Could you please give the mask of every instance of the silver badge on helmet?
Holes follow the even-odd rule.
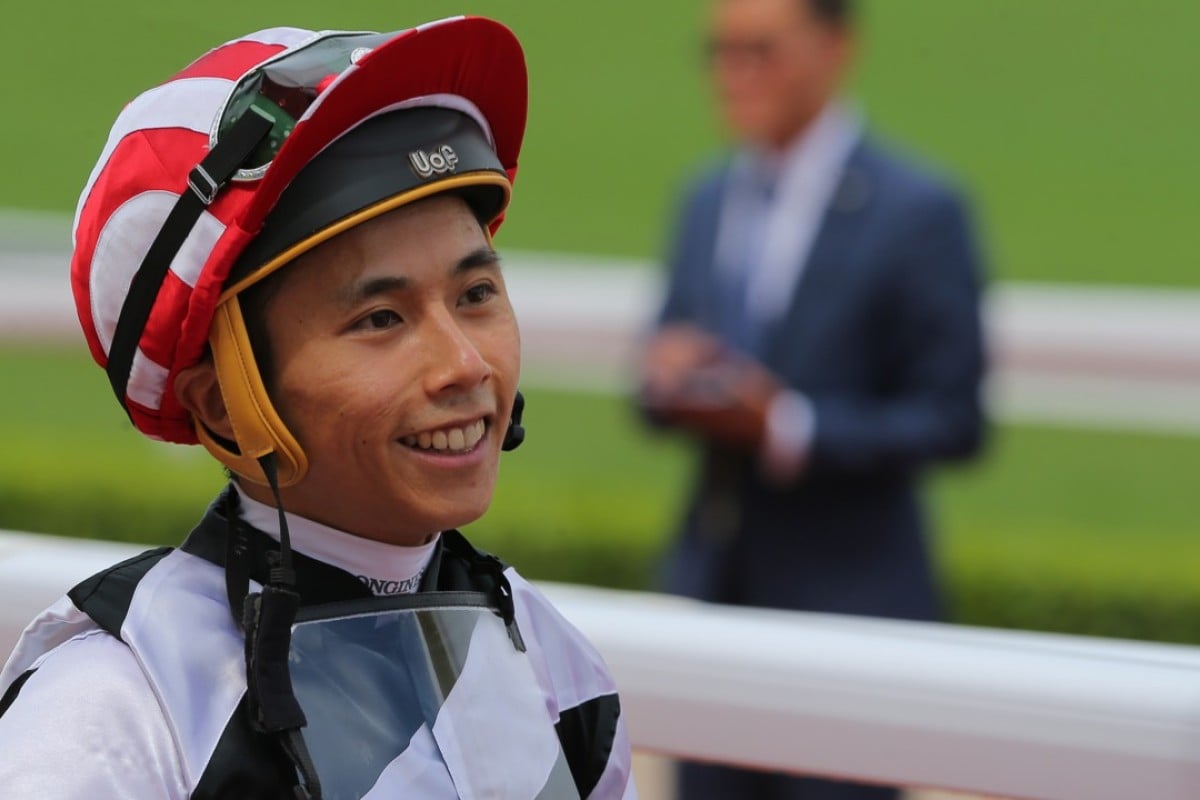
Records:
[[[459,159],[453,148],[448,145],[443,145],[428,152],[421,150],[415,150],[409,153],[410,164],[419,177],[427,179],[439,174],[451,173],[455,171]]]

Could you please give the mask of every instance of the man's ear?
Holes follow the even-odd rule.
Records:
[[[180,371],[175,378],[174,388],[178,401],[191,415],[215,435],[234,442],[235,437],[218,380],[211,354],[206,354],[201,361]]]

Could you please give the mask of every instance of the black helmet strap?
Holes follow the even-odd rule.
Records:
[[[108,352],[106,371],[119,403],[129,413],[126,396],[135,354],[145,326],[171,264],[205,208],[213,203],[220,192],[271,129],[274,121],[255,110],[244,115],[188,175],[188,189],[179,196],[134,275],[120,312]]]

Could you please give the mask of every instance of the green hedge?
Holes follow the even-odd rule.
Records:
[[[943,547],[942,572],[954,620],[967,624],[1195,644],[1200,644],[1200,584],[1195,579],[1195,565],[1200,563],[1200,554],[1192,543],[1175,547],[1148,537],[1140,542],[1106,546],[1085,535],[1057,530],[1053,548],[1011,547],[1009,543],[976,539]]]
[[[951,620],[965,624],[1200,644],[1200,585],[1184,570],[1132,574],[1118,563],[1086,570],[1065,560],[1035,562],[1019,557],[1000,562],[994,554],[981,551],[956,558],[942,569]],[[630,536],[621,531],[575,531],[568,536],[526,520],[522,523],[479,524],[469,533],[478,545],[499,553],[529,577],[633,589],[652,588],[665,541],[659,536]],[[207,497],[182,500],[152,493],[141,499],[102,491],[72,489],[67,503],[67,491],[33,494],[0,487],[0,527],[43,530],[88,538],[116,539],[157,544],[174,544],[192,526]]]
[[[1128,582],[1118,573],[1093,582],[1052,570],[1031,569],[1025,564],[971,563],[946,572],[946,580],[953,621],[966,624],[1194,644],[1200,644],[1200,592],[1192,581]]]

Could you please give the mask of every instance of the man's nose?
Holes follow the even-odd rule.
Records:
[[[422,344],[427,356],[426,390],[431,396],[451,391],[471,390],[490,378],[492,370],[473,339],[449,310],[437,311],[427,318],[426,335]]]

